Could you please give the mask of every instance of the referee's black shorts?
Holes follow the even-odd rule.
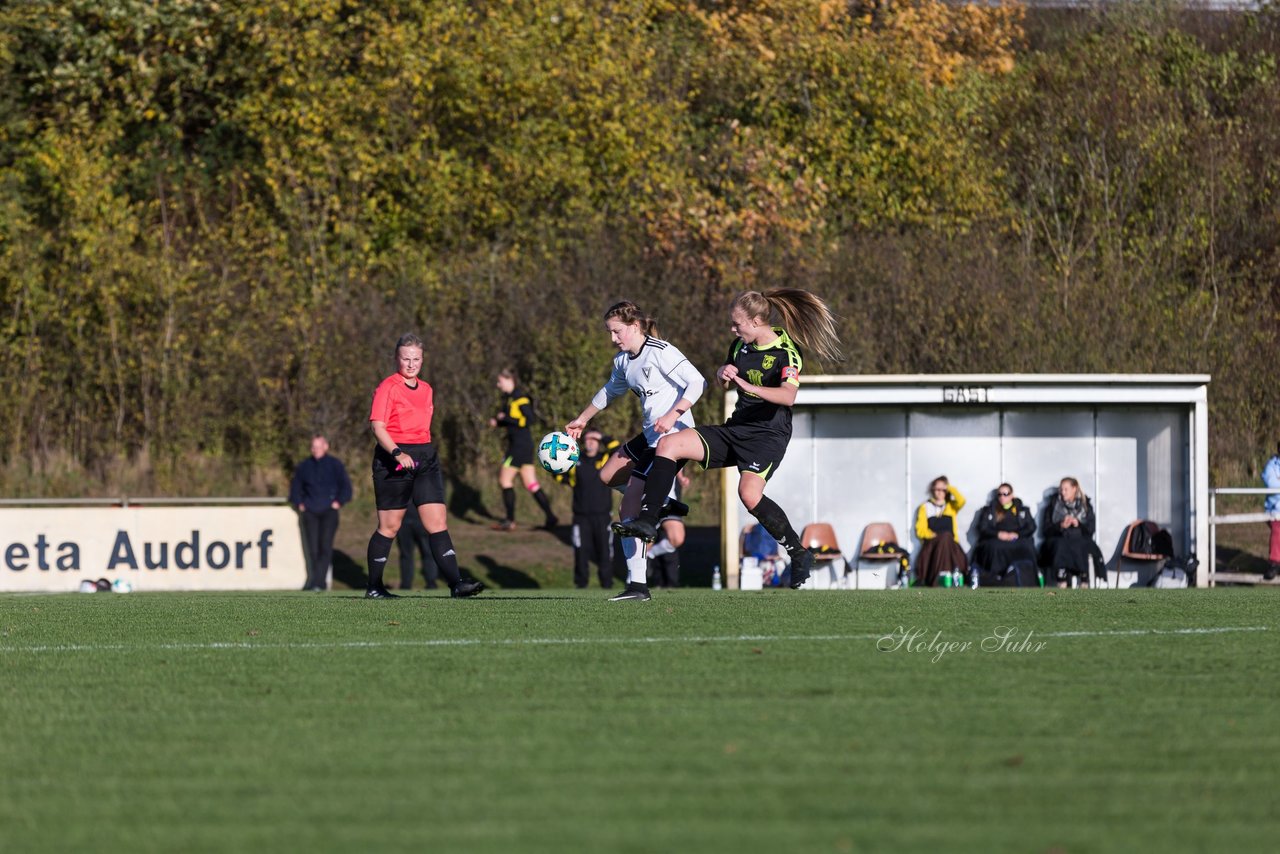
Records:
[[[377,510],[396,510],[426,504],[443,504],[445,500],[443,477],[437,453],[432,443],[421,444],[399,444],[400,449],[413,458],[415,465],[412,469],[403,468],[393,456],[379,446],[375,447],[372,465],[372,474]]]
[[[522,429],[509,434],[507,453],[502,463],[504,467],[519,468],[525,465],[531,465],[534,461],[534,446],[532,436],[528,429]]]
[[[776,429],[753,424],[722,425],[701,425],[694,428],[704,444],[704,455],[700,463],[704,469],[735,467],[741,472],[759,475],[767,481],[776,471],[783,459],[790,437],[789,433],[781,433]]]

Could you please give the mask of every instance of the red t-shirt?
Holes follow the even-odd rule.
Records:
[[[396,373],[383,380],[374,392],[370,421],[380,421],[385,424],[390,438],[397,443],[421,444],[431,442],[430,426],[433,414],[433,392],[431,386],[419,377],[415,388],[408,387],[402,375]]]

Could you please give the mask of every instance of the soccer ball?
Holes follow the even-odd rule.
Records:
[[[579,457],[579,451],[577,443],[572,437],[565,433],[556,431],[550,433],[543,437],[538,447],[538,459],[544,469],[553,474],[564,474],[577,465]]]

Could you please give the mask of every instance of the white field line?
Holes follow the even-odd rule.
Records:
[[[517,646],[631,645],[677,643],[682,644],[719,644],[724,643],[873,641],[888,637],[900,637],[903,629],[899,626],[895,631],[881,634],[803,635],[750,635],[613,638],[567,638],[441,639],[369,641],[263,642],[214,642],[192,643],[120,644],[0,645],[0,653],[58,653],[73,652],[243,650],[307,650]],[[1032,632],[1033,638],[1097,638],[1131,636],[1198,635],[1269,631],[1268,626],[1242,626],[1238,627],[1217,627],[1088,631]]]

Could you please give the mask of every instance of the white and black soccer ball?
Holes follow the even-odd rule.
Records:
[[[543,468],[553,474],[564,474],[577,465],[579,458],[579,448],[575,439],[563,432],[556,431],[550,433],[543,437],[538,447],[538,459]]]

